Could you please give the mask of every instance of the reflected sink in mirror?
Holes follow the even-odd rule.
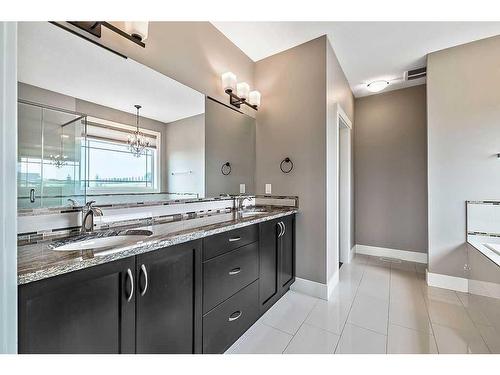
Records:
[[[55,251],[71,251],[94,250],[98,250],[103,248],[116,247],[135,244],[146,239],[154,233],[148,230],[132,231],[132,230],[121,234],[102,237],[95,237],[87,239],[82,239],[67,243],[63,245],[52,248]]]

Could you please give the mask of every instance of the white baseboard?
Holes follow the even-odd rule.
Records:
[[[339,270],[337,269],[336,271],[330,278],[327,285],[327,296],[326,300],[329,300],[334,290],[338,284],[339,282]]]
[[[291,290],[312,296],[318,298],[327,300],[328,296],[328,285],[326,284],[320,283],[306,279],[296,277],[294,283],[290,287]]]
[[[428,260],[428,255],[425,253],[416,252],[394,249],[362,245],[357,244],[355,247],[355,253],[360,254],[375,256],[380,256],[393,258],[408,261],[427,264]]]
[[[468,293],[469,291],[469,280],[465,278],[451,276],[442,274],[433,273],[426,271],[427,284],[430,286]]]
[[[356,245],[353,245],[349,252],[348,261],[348,263],[351,263],[356,251]]]
[[[295,281],[290,287],[291,290],[315,297],[321,299],[328,300],[331,294],[339,282],[339,274],[338,269],[330,278],[327,284],[320,283],[306,279],[296,277]]]

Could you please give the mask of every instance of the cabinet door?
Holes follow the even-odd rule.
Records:
[[[124,259],[19,286],[19,353],[49,353],[53,354],[68,353],[135,353],[135,294],[132,289],[135,257]]]
[[[136,264],[137,286],[136,335],[136,353],[162,353],[169,354],[201,352],[201,241],[193,241],[137,256]]]
[[[281,221],[284,227],[284,232],[280,238],[280,260],[279,264],[280,268],[279,276],[280,282],[280,288],[286,289],[282,292],[286,292],[286,291],[294,280],[295,271],[294,266],[295,268],[294,233],[294,216],[285,216]]]
[[[279,277],[278,273],[279,241],[278,237],[279,229],[278,220],[273,220],[259,224],[259,261],[260,265],[259,278],[259,299],[262,311],[267,310],[274,302],[279,292]]]

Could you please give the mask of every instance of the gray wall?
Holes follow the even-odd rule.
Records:
[[[255,154],[256,130],[255,119],[225,106],[217,102],[207,98],[205,107],[205,196],[217,196],[221,194],[240,194],[240,184],[246,184],[246,193],[255,194]],[[225,177],[221,172],[221,165],[228,161],[231,163],[231,173]]]
[[[299,195],[300,210],[297,216],[296,225],[297,235],[296,239],[297,277],[325,284],[328,280],[327,269],[326,229],[326,146],[327,106],[339,101],[349,116],[353,115],[355,101],[335,55],[328,45],[327,37],[323,36],[313,40],[256,62],[255,83],[262,94],[262,105],[257,114],[256,177],[256,190],[258,194],[265,194],[265,183],[272,183],[272,193],[280,195]],[[283,174],[279,168],[280,161],[287,156],[291,158],[295,166],[291,173]],[[334,257],[328,257],[328,261],[335,262]]]
[[[326,108],[326,37],[321,37],[311,41],[256,62],[256,85],[262,93],[262,105],[257,115],[256,178],[256,192],[264,195],[266,182],[272,184],[272,193],[280,195],[298,195],[300,200],[300,209],[296,219],[296,271],[298,277],[326,284],[326,208],[326,144],[325,140]],[[294,170],[288,174],[284,174],[280,171],[279,164],[284,157],[290,157],[294,163]]]
[[[355,219],[356,244],[419,252],[427,252],[427,180],[426,89],[425,85],[413,87],[356,99],[354,149],[355,187]]]
[[[173,193],[198,193],[200,197],[205,197],[205,114],[201,114],[166,124],[165,138],[162,143],[164,144],[166,155],[165,175],[166,181],[166,191]],[[185,172],[192,171],[192,174],[171,174],[178,172]]]
[[[427,67],[428,137],[429,253],[429,268],[431,272],[464,277],[463,267],[467,260],[467,252],[465,244],[465,200],[500,199],[500,163],[496,155],[500,150],[500,71],[499,67],[500,55],[500,37],[494,37],[432,53],[428,56]]]

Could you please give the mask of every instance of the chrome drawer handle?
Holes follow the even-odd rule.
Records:
[[[242,314],[242,312],[241,311],[237,311],[233,313],[229,316],[228,321],[231,322],[236,320],[240,318]]]
[[[144,264],[141,265],[141,270],[145,277],[145,285],[144,290],[140,293],[142,297],[143,296],[144,296],[148,288],[148,274],[146,268]]]
[[[127,298],[127,302],[130,302],[133,296],[134,292],[134,282],[132,273],[130,269],[127,269],[127,275],[130,282],[131,288],[130,294]]]
[[[233,242],[241,240],[241,237],[232,237],[234,238],[229,238],[229,242]]]
[[[240,273],[241,272],[241,268],[239,267],[237,267],[235,268],[230,271],[229,270],[229,275],[235,275]]]

